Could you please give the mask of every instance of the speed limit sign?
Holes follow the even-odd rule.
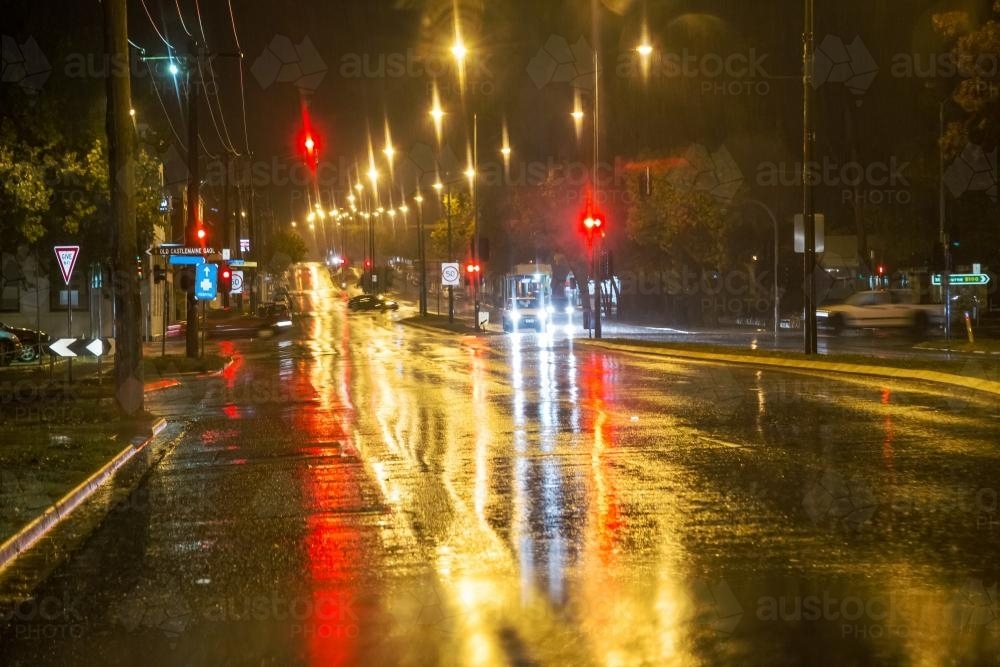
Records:
[[[243,291],[243,271],[235,270],[231,274],[231,285],[230,294],[241,294]]]
[[[459,263],[442,263],[441,268],[441,286],[460,286],[460,267]]]

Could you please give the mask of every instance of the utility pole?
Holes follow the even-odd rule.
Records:
[[[197,89],[192,79],[192,63],[196,63],[200,55],[200,48],[193,40],[190,45],[190,59],[188,63],[187,81],[188,127],[187,157],[189,177],[187,189],[187,212],[185,238],[186,244],[190,244],[196,237],[200,199],[200,185],[198,139],[198,104]],[[186,357],[196,359],[199,355],[199,328],[198,305],[193,284],[186,293],[187,304],[186,323]]]
[[[126,71],[107,75],[106,131],[109,145],[109,182],[113,243],[114,268],[117,280],[113,280],[116,323],[116,350],[114,381],[120,411],[124,415],[140,414],[144,409],[142,350],[139,326],[141,319],[140,286],[136,272],[137,238],[135,215],[135,173],[134,164],[135,136],[130,114],[131,104],[130,74]],[[128,50],[127,8],[125,0],[103,0],[103,13],[105,52],[110,62],[127,62]]]
[[[600,35],[598,23],[600,3],[596,0],[591,0],[594,81],[593,138],[593,172],[592,179],[593,201],[595,205],[599,204],[598,192],[599,184],[599,138],[600,110],[599,83],[600,65],[598,51],[600,44]],[[603,304],[602,284],[603,273],[594,263],[595,293],[596,307],[594,311],[594,339],[602,339],[602,333],[601,312]],[[599,262],[600,244],[600,235],[598,235],[596,251]]]
[[[813,158],[814,131],[813,126],[812,92],[814,68],[814,0],[805,0],[803,46],[803,202],[804,250],[803,258],[805,302],[804,333],[804,351],[806,355],[812,355],[817,353],[816,287],[815,273],[816,267],[816,249],[814,205],[810,168]]]
[[[452,204],[450,191],[445,190],[448,198],[446,210],[447,232],[447,238],[448,262],[453,262],[452,247],[452,235],[451,206]],[[454,289],[452,285],[448,285],[448,313],[449,323],[454,322]]]

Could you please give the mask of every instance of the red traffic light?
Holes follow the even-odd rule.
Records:
[[[203,227],[199,227],[196,231],[196,236],[199,241],[203,241],[206,239],[207,233]]]
[[[877,267],[877,271],[878,275],[884,275],[885,273],[885,265],[881,264],[880,263]]]
[[[307,133],[303,139],[304,157],[306,162],[310,169],[314,170],[317,168],[318,160],[318,142],[311,133]]]
[[[228,266],[223,266],[220,270],[220,276],[222,280],[227,281],[231,279],[232,275],[231,271]]]
[[[606,220],[603,213],[592,211],[588,205],[588,209],[581,216],[581,228],[588,240],[592,240],[595,234],[599,234],[603,236],[606,224]]]
[[[367,269],[371,269],[372,267],[372,261],[369,257],[364,260],[364,268]]]
[[[466,272],[470,274],[477,273],[480,271],[480,266],[475,263],[469,263],[466,267]]]

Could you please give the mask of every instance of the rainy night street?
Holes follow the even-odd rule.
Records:
[[[10,612],[0,651],[7,665],[133,664],[540,664],[998,664],[996,605],[1000,519],[997,509],[997,404],[959,389],[848,376],[829,377],[688,362],[616,352],[565,334],[467,336],[404,325],[386,315],[349,314],[340,305],[328,316],[305,319],[288,338],[219,342],[219,351],[236,359],[220,376],[188,380],[149,399],[170,424],[154,444],[159,459],[133,489],[122,489],[114,510],[26,601]]]

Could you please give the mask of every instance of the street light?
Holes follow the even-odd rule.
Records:
[[[418,204],[417,234],[418,232],[418,254],[420,265],[419,306],[419,311],[421,316],[427,316],[427,291],[426,268],[425,244],[423,236],[422,203],[424,199],[419,190],[413,199]]]

